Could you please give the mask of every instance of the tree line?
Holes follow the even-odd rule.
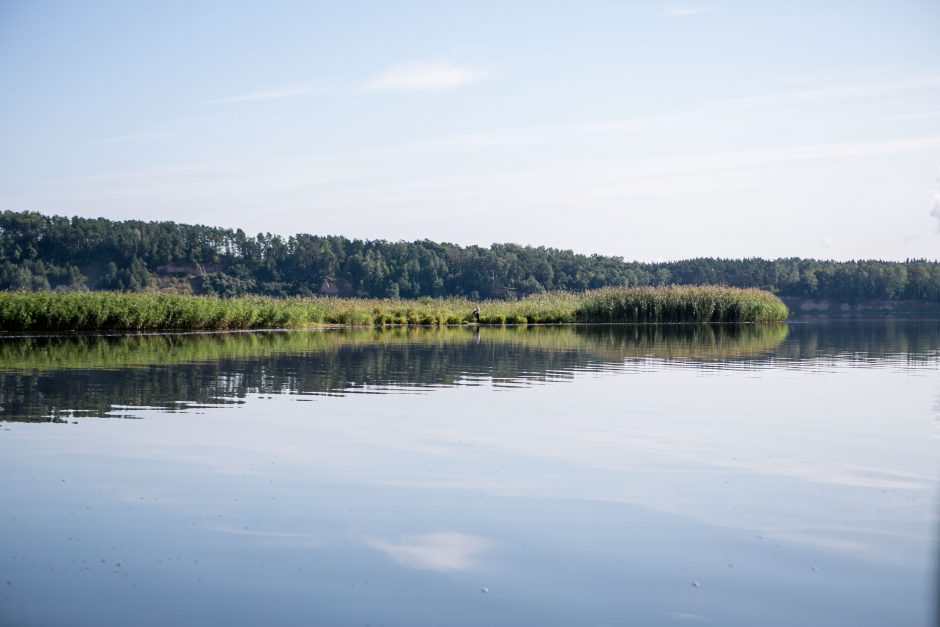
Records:
[[[473,299],[517,297],[553,290],[580,291],[608,286],[650,286],[674,284],[710,284],[767,289],[779,295],[859,302],[867,300],[911,300],[940,302],[940,261],[910,259],[903,262],[864,260],[843,262],[800,258],[764,259],[701,258],[661,263],[626,262],[622,257],[577,254],[569,250],[511,244],[468,246],[428,241],[396,242],[303,234],[286,237],[266,233],[250,236],[245,231],[171,222],[118,221],[7,211],[0,214],[0,290],[103,290],[136,291],[155,289],[172,292],[232,296],[251,294],[307,296],[321,294],[402,298],[461,296]]]

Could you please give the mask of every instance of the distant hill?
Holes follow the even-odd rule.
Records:
[[[701,258],[665,263],[640,263],[609,256],[575,254],[569,250],[508,244],[465,246],[427,241],[395,242],[300,234],[286,238],[269,234],[247,235],[244,231],[169,222],[117,221],[6,211],[0,214],[0,290],[149,290],[229,296],[248,294],[289,295],[330,295],[410,298],[455,295],[477,298],[512,297],[553,290],[577,291],[611,285],[714,284],[767,289],[781,296],[847,302],[903,300],[940,303],[940,262],[923,260],[892,262],[872,260],[841,262],[794,258],[768,260]]]

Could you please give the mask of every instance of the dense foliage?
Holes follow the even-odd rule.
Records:
[[[869,261],[838,262],[796,258],[731,260],[706,258],[664,263],[629,262],[615,256],[581,255],[565,250],[497,243],[487,248],[426,241],[400,242],[351,240],[344,237],[301,234],[286,238],[269,234],[250,236],[239,230],[163,222],[119,221],[51,216],[6,211],[0,214],[0,290],[105,290],[136,291],[146,289],[223,296],[258,294],[277,296],[307,296],[320,294],[380,297],[459,296],[472,299],[514,297],[559,290],[580,291],[607,286],[653,286],[673,284],[714,284],[765,289],[780,295],[838,299],[851,302],[875,299],[940,302],[940,262],[920,260],[901,262]]]

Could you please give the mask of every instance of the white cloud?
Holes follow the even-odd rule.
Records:
[[[500,168],[444,173],[431,177],[415,174],[406,163],[395,177],[379,178],[378,174],[387,170],[390,157],[426,152],[485,149],[487,144],[505,147],[515,140],[522,143],[548,141],[536,132],[530,137],[506,132],[480,138],[459,137],[332,155],[328,158],[302,158],[295,160],[223,160],[147,169],[104,172],[99,175],[61,179],[30,195],[34,204],[64,207],[71,211],[98,211],[101,205],[124,211],[171,206],[182,214],[200,207],[227,212],[277,206],[286,211],[316,206],[338,212],[361,211],[365,206],[406,207],[457,206],[478,212],[482,207],[528,207],[541,204],[574,206],[592,203],[624,202],[625,198],[671,197],[679,189],[699,188],[700,193],[757,188],[766,184],[769,168],[831,163],[846,164],[846,160],[900,154],[940,146],[940,136],[883,141],[801,145],[751,150],[653,156],[641,155],[566,161],[560,164],[532,164],[525,168],[506,170]],[[8,204],[17,205],[16,199],[7,199]]]
[[[708,622],[714,622],[709,618],[700,614],[681,612],[671,612],[666,616],[676,621],[685,621]]]
[[[168,131],[155,131],[151,132],[142,132],[91,140],[86,143],[89,145],[102,145],[121,144],[142,141],[158,140],[166,138],[174,134]]]
[[[481,554],[491,548],[492,542],[480,537],[456,532],[439,532],[412,536],[396,542],[392,542],[376,539],[367,540],[368,545],[387,555],[404,566],[412,568],[442,572],[465,570],[473,566]]]
[[[940,85],[940,73],[913,75],[895,79],[881,80],[872,79],[851,83],[846,83],[828,86],[820,86],[762,95],[731,97],[710,102],[710,106],[745,106],[786,105],[802,101],[825,100],[834,100],[852,98],[860,98],[910,92],[918,90],[933,89]]]
[[[768,107],[791,106],[797,103],[820,101],[839,101],[909,93],[914,91],[933,90],[940,85],[940,74],[920,74],[886,80],[870,80],[836,85],[816,86],[793,90],[759,95],[735,96],[704,101],[678,111],[620,119],[609,120],[570,126],[584,131],[609,133],[616,132],[646,132],[667,129],[681,122],[690,122],[717,114],[726,114],[730,108],[757,109]],[[923,119],[940,116],[940,112],[925,113],[894,116],[888,119]]]
[[[760,163],[814,161],[903,153],[940,145],[940,136],[927,136],[892,140],[804,145],[713,154],[707,158],[719,161],[726,161],[736,166]]]
[[[660,11],[659,15],[663,17],[686,17],[704,13],[709,9],[702,7],[678,6],[666,8]]]
[[[933,203],[932,209],[930,215],[938,220],[938,225],[937,230],[940,234],[940,176],[939,174],[936,180],[935,178],[935,184],[930,192]]]
[[[644,132],[661,130],[669,128],[679,122],[692,120],[701,116],[702,111],[698,107],[687,111],[653,116],[642,116],[576,125],[571,126],[575,129],[590,132],[612,133],[627,132]]]
[[[899,114],[890,116],[885,119],[894,120],[911,120],[930,119],[940,117],[940,111],[927,111],[917,113]]]
[[[498,129],[449,135],[373,148],[361,153],[366,156],[399,156],[432,153],[470,151],[506,147],[530,146],[547,142],[551,137],[553,129],[538,127]]]
[[[390,67],[365,85],[364,89],[372,91],[397,90],[444,91],[489,78],[487,73],[471,68],[457,66],[446,62],[437,62],[415,61],[398,64]]]
[[[214,104],[252,102],[264,102],[277,100],[309,94],[313,92],[315,88],[309,87],[291,87],[285,88],[258,91],[232,96],[218,98],[210,100],[209,103]]]

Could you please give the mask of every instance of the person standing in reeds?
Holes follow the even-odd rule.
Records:
[[[480,308],[478,304],[474,309],[472,313],[473,316],[476,323],[479,324],[480,318]]]

